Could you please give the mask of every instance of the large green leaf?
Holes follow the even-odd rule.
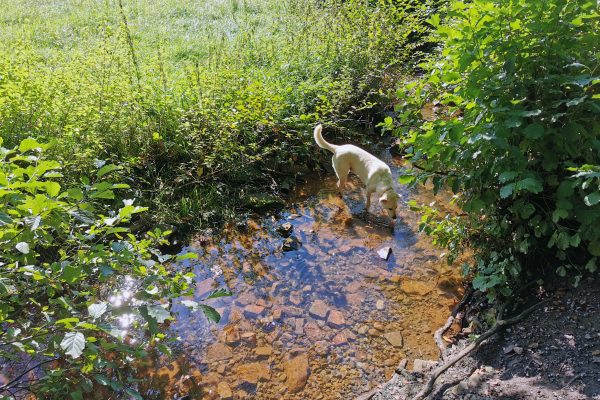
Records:
[[[103,303],[98,303],[92,304],[88,306],[88,313],[92,319],[97,319],[101,317],[107,310],[107,303],[105,302],[101,302]]]
[[[82,353],[85,347],[85,338],[83,334],[79,332],[67,332],[64,337],[59,346],[65,351],[65,354],[69,355],[73,358],[78,358]]]

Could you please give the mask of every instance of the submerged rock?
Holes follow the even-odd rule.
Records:
[[[243,364],[238,366],[234,368],[234,373],[238,376],[241,381],[245,383],[249,383],[254,385],[261,381],[267,381],[270,377],[271,373],[270,368],[266,363],[252,362],[254,363]]]
[[[327,316],[329,312],[329,307],[324,301],[320,300],[315,300],[317,301],[313,302],[309,310],[309,314],[315,318],[323,319],[327,318]]]
[[[225,360],[231,358],[233,355],[229,347],[221,343],[216,343],[209,346],[207,350],[207,359],[211,361],[216,361]]]
[[[289,237],[291,234],[293,230],[293,225],[289,222],[285,222],[276,228],[277,233],[284,237]]]
[[[340,328],[346,325],[344,314],[337,310],[333,310],[329,312],[329,316],[327,320],[327,324],[332,327],[335,328]]]
[[[306,353],[301,353],[288,359],[285,363],[286,384],[290,393],[296,393],[302,390],[306,384],[309,374],[309,368],[308,357]]]
[[[283,251],[293,251],[297,250],[301,247],[301,243],[297,238],[293,237],[289,237],[283,241],[282,246]]]

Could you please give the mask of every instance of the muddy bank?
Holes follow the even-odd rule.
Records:
[[[537,309],[528,317],[493,338],[476,352],[461,361],[440,377],[429,399],[459,400],[464,399],[481,400],[504,399],[518,400],[533,399],[562,399],[571,400],[600,399],[600,286],[598,280],[583,280],[580,288],[560,290],[546,296],[551,300]],[[367,397],[374,400],[410,399],[421,389],[435,363],[420,363],[417,371],[400,370],[378,391]],[[447,359],[456,354],[468,344],[468,339],[461,339],[447,354]]]
[[[329,175],[311,180],[298,189],[286,210],[276,215],[250,220],[244,230],[228,230],[218,240],[200,237],[185,250],[198,253],[198,260],[186,260],[180,267],[195,271],[197,278],[196,299],[202,299],[212,290],[219,287],[229,288],[235,295],[208,301],[223,315],[219,324],[209,324],[201,313],[187,313],[171,327],[170,336],[181,338],[173,362],[161,357],[147,363],[147,381],[139,387],[146,399],[187,398],[326,399],[352,398],[368,391],[392,377],[399,362],[404,359],[435,359],[439,353],[431,336],[463,293],[457,268],[450,267],[426,238],[417,234],[418,218],[404,206],[393,230],[375,203],[369,215],[364,214],[364,195],[359,182],[353,179],[343,200],[339,197],[333,177]],[[397,187],[404,201],[417,197],[423,202],[431,202],[431,198]],[[388,247],[392,250],[387,261],[377,251]]]

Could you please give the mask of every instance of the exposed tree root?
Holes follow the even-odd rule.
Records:
[[[482,343],[501,330],[521,320],[541,305],[549,301],[549,299],[546,299],[528,308],[515,317],[507,319],[500,319],[488,330],[480,335],[476,340],[466,347],[456,355],[434,370],[424,388],[415,396],[413,400],[423,400],[432,392],[436,379],[448,369],[473,351],[479,348]]]
[[[444,357],[444,352],[446,349],[446,345],[443,340],[442,335],[448,330],[455,320],[461,308],[468,302],[474,292],[470,286],[468,290],[465,294],[461,300],[454,308],[451,314],[448,318],[445,324],[434,333],[434,339],[436,344],[440,350],[440,357],[443,361]]]

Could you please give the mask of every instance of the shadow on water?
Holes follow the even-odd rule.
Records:
[[[197,252],[198,260],[185,260],[180,267],[193,269],[197,276],[195,299],[200,300],[217,287],[228,287],[235,295],[207,301],[223,315],[219,324],[209,324],[200,311],[194,314],[181,309],[181,318],[171,326],[171,334],[180,338],[175,361],[160,367],[149,366],[147,383],[141,388],[147,398],[175,398],[186,394],[190,398],[331,399],[352,397],[367,391],[390,376],[402,359],[437,358],[437,351],[431,333],[443,323],[463,290],[455,268],[449,267],[425,238],[415,232],[419,218],[403,206],[393,230],[374,197],[369,215],[364,213],[364,195],[359,181],[352,179],[343,199],[339,196],[333,176],[314,179],[297,189],[286,210],[279,215],[250,220],[244,232],[229,230],[209,244],[192,243],[184,252]],[[397,187],[404,201],[413,198],[426,203],[433,200]],[[277,231],[284,222],[291,225],[291,239],[287,239]],[[379,257],[377,250],[389,246],[393,252],[387,261]],[[299,248],[289,251],[284,250],[286,240]],[[392,170],[396,176],[399,169],[397,165]]]

